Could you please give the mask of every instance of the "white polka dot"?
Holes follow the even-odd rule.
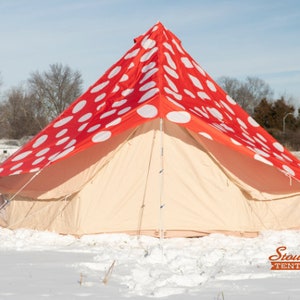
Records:
[[[132,61],[128,67],[128,70],[135,67],[134,61],[133,63]]]
[[[267,139],[259,133],[256,133],[257,137],[261,140],[265,142],[267,142]]]
[[[175,53],[172,47],[169,43],[165,42],[164,41],[163,46],[167,49],[174,55],[175,55]]]
[[[284,152],[284,146],[282,145],[278,142],[274,142],[273,145],[278,151],[283,152]]]
[[[63,144],[67,142],[70,138],[71,137],[65,137],[63,138],[56,142],[58,143],[54,144],[58,146]]]
[[[92,117],[92,113],[86,113],[85,115],[81,116],[78,120],[78,122],[82,123],[86,121]]]
[[[201,92],[197,92],[198,97],[202,99],[203,100],[207,100],[205,99],[210,100],[212,99],[205,93],[206,92],[199,91]]]
[[[37,167],[38,168],[31,169],[30,168],[29,173],[34,173],[38,172],[41,168]]]
[[[38,147],[46,141],[48,137],[48,135],[43,135],[39,137],[34,143],[32,147],[35,148],[37,148]]]
[[[165,79],[166,79],[169,86],[174,92],[178,93],[178,89],[177,87],[171,79],[166,75],[164,75]]]
[[[229,126],[224,123],[220,124],[220,126],[221,126],[227,131],[235,132],[233,128]]]
[[[278,159],[282,161],[284,161],[283,157],[279,155],[278,154],[273,152],[273,155]]]
[[[220,100],[221,105],[228,111],[233,115],[236,114],[234,112],[229,105],[227,105],[224,101]]]
[[[184,54],[184,52],[180,46],[175,39],[172,39],[172,41],[176,47],[179,52],[183,54]]]
[[[89,123],[85,123],[81,125],[78,129],[79,132],[83,131]]]
[[[109,73],[108,78],[110,79],[117,75],[120,71],[121,70],[121,66],[117,66]]]
[[[87,101],[86,100],[82,100],[78,102],[73,108],[72,113],[74,114],[78,112],[86,105]]]
[[[125,97],[132,93],[134,90],[135,89],[127,89],[123,91],[122,92],[121,94],[123,94],[121,95]]]
[[[121,115],[122,115],[126,113],[131,110],[131,109],[130,105],[129,107],[126,107],[121,110],[116,114]]]
[[[109,131],[102,131],[98,133],[93,136],[92,141],[92,142],[96,143],[101,142],[108,140],[111,136],[111,132]]]
[[[235,105],[236,105],[236,102],[228,95],[226,95],[226,99],[230,104]]]
[[[33,162],[32,164],[33,166],[38,164],[44,160],[46,158],[43,156],[41,157],[40,157]]]
[[[158,30],[159,26],[157,24],[152,28],[152,32],[154,32]]]
[[[23,165],[23,162],[21,162],[17,164],[10,168],[11,171],[15,170],[19,168]]]
[[[159,89],[158,88],[154,88],[148,91],[139,99],[138,103],[141,103],[149,99],[159,92]]]
[[[69,130],[65,128],[66,129],[63,129],[57,133],[55,137],[58,138],[64,135],[65,134],[67,134],[65,133]]]
[[[294,170],[293,170],[289,167],[285,165],[283,165],[282,168],[289,174],[293,176],[295,176],[295,174]]]
[[[223,118],[223,117],[222,113],[215,108],[212,108],[208,107],[207,109],[211,115],[219,120],[222,120]]]
[[[144,49],[149,49],[153,48],[156,44],[156,41],[148,38],[150,37],[148,36],[147,36],[142,40],[141,44]]]
[[[194,86],[202,90],[203,90],[203,87],[201,83],[198,78],[190,74],[188,74],[188,75],[192,82]]]
[[[123,105],[127,102],[127,99],[123,99],[119,101],[115,101],[112,105],[112,107],[119,107]]]
[[[194,110],[190,110],[196,113],[198,116],[200,112],[200,115],[208,119],[209,119],[209,117],[208,113],[207,113],[205,108],[201,107],[203,108],[196,107],[195,105]]]
[[[268,165],[273,166],[273,163],[270,161],[266,159],[258,154],[255,154],[254,157],[254,159]]]
[[[163,65],[163,67],[168,74],[174,78],[177,79],[179,78],[179,75],[172,69],[168,66],[167,65]]]
[[[192,98],[193,98],[197,97],[190,91],[186,89],[184,89],[184,92],[189,96]]]
[[[45,148],[41,150],[37,153],[36,154],[35,156],[38,157],[42,156],[51,150],[49,149],[51,148]]]
[[[156,86],[156,82],[155,81],[151,81],[147,83],[140,87],[139,91],[144,91],[149,90],[149,89],[154,87]]]
[[[124,56],[124,59],[127,59],[132,58],[136,56],[137,56],[138,52],[139,54],[140,49],[138,49],[140,48],[136,49],[128,53]]]
[[[293,160],[289,157],[286,155],[282,153],[282,155],[281,153],[282,157],[288,161],[292,162]]]
[[[237,118],[237,120],[240,126],[246,129],[247,129],[247,125],[239,118]]]
[[[168,52],[164,52],[164,54],[167,60],[168,65],[173,69],[176,70],[176,65],[174,61]]]
[[[217,90],[217,89],[213,82],[209,80],[208,81],[207,79],[206,84],[208,87],[212,92],[216,92]]]
[[[75,149],[74,145],[73,147],[68,148],[61,152],[59,152],[53,155],[48,158],[49,161],[55,161],[59,159],[64,157],[70,153]]]
[[[142,73],[145,73],[152,69],[156,66],[156,63],[154,62],[150,62],[150,63],[141,68]]]
[[[108,80],[106,81],[101,83],[97,85],[92,89],[91,90],[90,92],[93,93],[95,93],[101,90],[108,85],[110,81]]]
[[[239,146],[243,145],[242,144],[234,139],[232,138],[230,138],[231,142],[236,145]]]
[[[12,159],[11,161],[17,161],[21,160],[31,154],[33,152],[30,150],[28,151],[26,151],[20,154],[19,154]]]
[[[253,126],[254,127],[259,127],[260,125],[250,116],[249,115],[248,120],[249,124]]]
[[[115,126],[121,123],[122,119],[122,118],[119,117],[117,118],[111,122],[107,124],[106,124],[105,128],[107,128]]]
[[[197,70],[204,76],[206,76],[206,74],[204,70],[195,62],[193,60],[193,63]]]
[[[153,105],[145,105],[143,106],[138,109],[137,108],[137,112],[141,117],[146,118],[152,118],[156,116],[157,116],[158,112],[157,108]]]
[[[172,111],[167,114],[167,119],[173,122],[178,123],[187,123],[191,120],[191,116],[188,112],[184,111]]]
[[[208,139],[212,140],[214,139],[210,136],[212,135],[207,134],[209,133],[203,132],[199,132],[200,135]]]
[[[182,101],[182,95],[178,94],[166,87],[164,87],[165,92],[172,95],[175,99],[180,101],[181,99]]]
[[[262,141],[258,138],[254,136],[255,137],[253,137],[256,142],[257,142],[265,148],[269,150],[270,150],[269,146],[267,145]]]
[[[0,168],[0,173],[3,172],[4,168]]]
[[[222,126],[220,125],[222,124],[216,123],[211,123],[210,125],[217,129],[219,131],[223,132],[227,132],[225,128]]]
[[[126,74],[123,74],[119,82],[123,82],[128,80],[129,78],[130,77]]]
[[[247,140],[253,142],[251,143],[255,143],[255,141],[256,140],[252,139],[252,137],[250,137],[248,133],[242,132],[242,134]]]
[[[269,156],[271,155],[266,152],[260,149],[256,148],[254,148],[254,151],[258,154],[264,157],[271,157]]]
[[[102,109],[105,105],[105,103],[102,103],[96,107],[97,112],[98,111]]]
[[[90,133],[96,131],[99,127],[100,129],[101,124],[97,124],[93,126],[88,129],[87,132]]]
[[[120,86],[118,85],[116,85],[112,91],[112,93],[115,93],[119,91],[120,90]]]
[[[154,74],[158,71],[158,68],[155,68],[146,73],[142,79],[141,79],[139,83],[142,84],[144,82]]]
[[[188,68],[193,68],[194,67],[190,60],[186,57],[182,57],[181,60],[185,67]]]
[[[101,115],[100,118],[101,119],[108,117],[114,114],[117,110],[116,109],[112,109],[112,110],[106,112]]]
[[[226,112],[225,111],[225,115],[226,115],[228,119],[232,121],[233,119],[231,115]]]
[[[22,170],[18,170],[14,172],[9,175],[18,175],[22,173]]]
[[[158,51],[158,48],[156,47],[154,48],[153,48],[149,51],[147,52],[143,55],[142,56],[140,59],[140,62],[144,62],[150,59],[153,54]]]
[[[183,110],[185,110],[185,107],[184,106],[180,104],[176,101],[168,96],[166,96],[167,100],[168,100],[175,105]]]
[[[103,93],[101,94],[95,98],[94,102],[96,103],[102,100],[106,97],[106,93]]]
[[[55,123],[54,123],[53,127],[55,128],[60,127],[66,124],[71,120],[73,119],[73,116],[70,116],[66,117],[60,120]]]
[[[77,141],[76,139],[73,139],[63,148],[66,149],[75,145]]]

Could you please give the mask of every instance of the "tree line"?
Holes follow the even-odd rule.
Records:
[[[43,72],[36,71],[30,74],[29,78],[24,84],[12,88],[2,95],[0,101],[0,138],[17,139],[35,135],[47,125],[77,98],[82,94],[82,88],[83,82],[81,73],[72,69],[67,65],[57,63],[50,65],[48,70]],[[273,92],[269,85],[261,79],[256,77],[248,77],[243,81],[234,78],[223,76],[216,82],[245,110],[262,126],[279,141],[294,150],[300,150],[300,109],[295,108],[290,99],[282,96],[278,99],[273,99]]]
[[[240,81],[234,78],[226,77],[221,77],[218,82],[219,84],[238,104],[275,138],[284,145],[291,150],[296,151],[300,150],[300,109],[294,106],[292,98],[287,99],[283,95],[277,99],[273,98],[273,92],[269,85],[264,81],[256,77],[247,77],[245,81]]]
[[[66,108],[72,102],[81,95],[83,82],[81,72],[72,70],[69,66],[60,64],[52,64],[47,71],[41,73],[38,71],[31,73],[29,78],[25,84],[12,88],[3,95],[0,104],[0,138],[19,139],[28,136],[32,136],[36,134],[48,124]]]

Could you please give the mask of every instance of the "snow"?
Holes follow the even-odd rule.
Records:
[[[215,234],[200,238],[174,238],[162,240],[145,236],[137,237],[124,234],[104,234],[84,236],[80,238],[48,232],[42,232],[25,229],[12,230],[0,228],[0,299],[41,299],[45,298],[62,299],[137,299],[152,298],[175,299],[207,299],[214,300],[243,299],[247,300],[254,299],[300,299],[300,270],[283,271],[271,270],[269,256],[276,254],[277,246],[287,246],[287,253],[300,254],[300,231],[264,231],[257,238],[244,238]]]
[[[9,230],[0,227],[0,299],[108,299],[142,299],[146,298],[220,300],[261,300],[292,300],[300,298],[300,270],[283,271],[271,270],[270,256],[276,254],[277,247],[286,245],[288,253],[300,255],[300,231],[264,231],[257,238],[244,238],[215,234],[200,238],[175,238],[161,240],[146,236],[136,237],[123,234],[104,234],[84,236],[80,238],[48,232],[41,232],[27,229]],[[0,139],[0,162],[19,149],[17,145],[8,145],[6,141]],[[300,158],[299,152],[294,154]]]

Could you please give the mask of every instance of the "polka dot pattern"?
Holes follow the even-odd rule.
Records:
[[[49,165],[95,144],[108,141],[114,136],[129,128],[133,128],[149,120],[162,117],[169,121],[185,127],[199,135],[204,142],[210,143],[215,141],[251,157],[255,163],[274,167],[288,176],[295,177],[300,180],[299,162],[280,144],[265,132],[253,118],[247,115],[233,99],[222,90],[216,83],[186,51],[182,46],[180,40],[159,22],[143,35],[137,38],[132,48],[118,61],[107,70],[101,78],[96,82],[80,97],[44,130],[0,166],[0,176],[13,175],[38,171]]]

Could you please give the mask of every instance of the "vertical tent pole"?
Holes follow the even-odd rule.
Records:
[[[159,234],[161,241],[164,237],[164,233],[163,214],[163,209],[165,204],[163,202],[163,198],[164,178],[164,143],[163,136],[164,138],[163,125],[163,120],[164,119],[160,118],[160,155],[161,165],[159,175],[160,173],[160,186],[159,213],[159,219],[160,217],[159,223],[160,221],[159,228]]]

